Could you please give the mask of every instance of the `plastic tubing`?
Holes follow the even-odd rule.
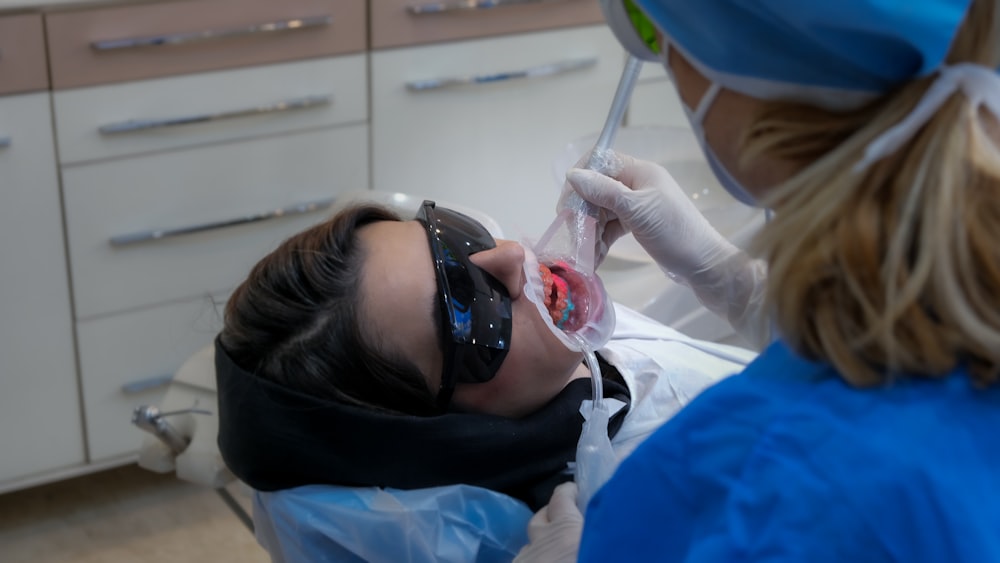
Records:
[[[575,333],[571,336],[576,338],[585,355],[585,361],[591,373],[592,389],[592,398],[595,404],[603,398],[603,380],[598,362],[597,361],[595,352],[586,341],[583,337]]]
[[[591,403],[592,407],[585,418],[576,452],[575,478],[578,488],[577,506],[583,514],[586,510],[586,506],[597,491],[613,474],[617,465],[617,458],[610,441],[608,434],[610,415],[609,406],[603,401],[603,385],[595,352],[579,336],[580,344],[584,349],[586,362],[592,374],[593,396]]]

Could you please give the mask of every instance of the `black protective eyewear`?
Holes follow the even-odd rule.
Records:
[[[437,207],[433,201],[425,200],[415,218],[425,226],[435,268],[441,311],[443,366],[438,402],[442,409],[448,405],[456,383],[480,383],[492,380],[509,350],[512,329],[512,313],[511,302],[507,288],[495,278],[469,261],[469,255],[496,247],[495,240],[486,228],[477,221],[457,211]]]

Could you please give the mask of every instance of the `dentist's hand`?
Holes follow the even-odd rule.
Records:
[[[630,231],[637,241],[668,275],[692,288],[701,303],[726,320],[753,346],[762,349],[770,339],[770,325],[765,308],[767,270],[764,261],[754,260],[716,231],[665,169],[654,163],[609,151],[601,157],[600,172],[576,168],[567,172],[567,183],[581,198],[607,211],[607,220],[604,224],[596,262],[600,263],[612,243]]]
[[[515,559],[513,563],[575,563],[577,559],[583,524],[583,516],[576,506],[576,499],[578,491],[576,484],[568,481],[556,487],[548,505],[539,510],[530,521],[528,527],[529,544],[523,548]]]
[[[604,224],[600,261],[610,244],[631,231],[637,241],[664,270],[688,282],[698,274],[711,268],[740,251],[711,226],[687,195],[665,169],[657,164],[610,151],[600,160],[605,163],[599,172],[577,168],[567,171],[567,182],[584,199],[608,211],[608,221]]]

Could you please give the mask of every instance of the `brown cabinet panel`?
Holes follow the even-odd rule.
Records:
[[[154,77],[270,63],[364,51],[367,43],[365,0],[198,0],[95,9],[46,15],[53,87],[62,89]]]
[[[371,0],[372,48],[385,48],[533,31],[554,28],[596,24],[604,21],[597,0],[542,0],[530,3],[498,4],[492,7],[475,9],[445,9],[434,12],[431,6],[458,4],[455,0]],[[422,13],[417,13],[421,6],[427,7]]]
[[[0,17],[0,94],[45,90],[49,87],[42,20],[42,16],[35,14]]]

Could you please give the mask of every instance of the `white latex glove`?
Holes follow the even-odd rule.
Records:
[[[576,505],[578,490],[575,483],[567,482],[556,487],[548,505],[540,509],[529,522],[528,528],[529,544],[522,549],[513,563],[575,563],[577,559],[583,524],[583,516]]]
[[[575,167],[567,172],[567,182],[582,198],[608,211],[608,219],[604,226],[603,241],[608,247],[629,231],[658,264],[673,275],[687,280],[740,251],[712,227],[669,173],[661,165],[610,151],[601,159],[605,164],[598,172]]]
[[[761,311],[767,271],[762,262],[753,260],[714,229],[668,172],[660,165],[608,150],[602,158],[601,172],[576,168],[567,171],[567,183],[579,196],[605,210],[607,219],[603,227],[602,242],[598,264],[614,241],[629,232],[670,277],[692,288],[701,302],[712,311],[729,320],[736,330],[756,346],[761,347],[768,341],[767,323]]]

